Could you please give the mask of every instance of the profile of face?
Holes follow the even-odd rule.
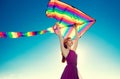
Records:
[[[73,42],[71,38],[70,37],[66,37],[68,38],[64,39],[64,46],[65,48],[70,47],[73,45]]]

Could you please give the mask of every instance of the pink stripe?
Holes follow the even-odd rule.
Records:
[[[84,28],[79,34],[79,35],[83,35],[91,26],[91,25],[95,23],[93,22],[91,22],[91,23],[87,25],[88,26]]]
[[[55,15],[55,18],[58,20],[60,20],[63,19],[61,20],[69,24],[74,24],[74,21],[72,21],[66,18]]]
[[[70,29],[65,36],[65,38],[68,37],[69,37],[69,36],[72,32],[73,28],[70,28]]]
[[[54,3],[56,4],[54,5],[61,7],[62,8],[66,8],[67,6],[67,10],[73,13],[79,15],[77,16],[82,16],[82,17],[87,19],[90,20],[95,20],[84,13],[75,8],[74,8],[71,6],[67,4],[60,1],[58,1]]]

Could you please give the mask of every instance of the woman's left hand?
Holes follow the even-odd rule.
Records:
[[[74,26],[73,26],[75,30],[76,36],[78,38],[82,37],[78,34],[78,28],[77,30],[78,25],[79,25],[81,24],[76,24],[78,23],[74,24]]]

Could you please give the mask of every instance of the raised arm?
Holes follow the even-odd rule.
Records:
[[[56,34],[58,35],[60,42],[60,44],[61,52],[65,53],[64,52],[65,50],[63,42],[63,38],[61,33],[60,28],[58,23],[57,22],[55,26],[56,28]]]
[[[77,29],[77,25],[75,23],[74,27],[75,31],[75,36],[74,43],[73,50],[76,51],[78,45],[78,41],[80,37],[79,37]]]

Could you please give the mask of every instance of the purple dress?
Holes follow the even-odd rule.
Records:
[[[68,56],[66,57],[67,65],[64,70],[62,74],[61,79],[79,79],[78,75],[77,64],[77,54],[72,50],[70,50]]]

